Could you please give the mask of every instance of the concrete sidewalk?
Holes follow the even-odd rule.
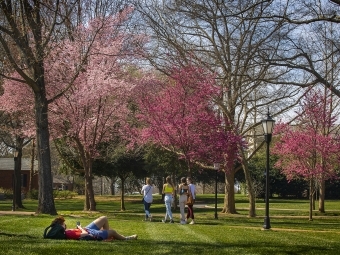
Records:
[[[34,212],[18,211],[0,211],[0,215],[29,215],[33,216],[38,215]]]

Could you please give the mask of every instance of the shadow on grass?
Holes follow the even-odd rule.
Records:
[[[274,198],[270,198],[270,203],[275,204],[304,204],[308,203],[309,200],[307,199],[288,199]],[[264,200],[262,200],[263,202],[264,204]]]
[[[0,236],[11,237],[23,238],[38,239],[36,238],[38,237],[29,235],[23,234],[16,234],[10,233],[0,232]]]
[[[0,238],[0,242],[7,245],[2,247],[6,251],[16,252],[19,254],[24,254],[30,252],[36,254],[107,254],[145,254],[207,254],[211,255],[218,254],[291,254],[338,254],[340,243],[334,243],[330,246],[313,244],[312,241],[308,242],[304,242],[303,237],[297,237],[301,242],[296,242],[292,245],[282,242],[274,232],[266,232],[267,237],[249,239],[248,235],[241,239],[235,239],[227,235],[225,237],[218,240],[211,238],[202,242],[193,235],[191,240],[185,239],[178,241],[171,240],[171,235],[168,240],[158,240],[142,237],[136,241],[90,242],[83,242],[72,240],[51,240],[40,238],[34,236],[22,235],[0,232],[0,237],[4,235],[4,238]],[[25,247],[25,251],[21,251],[21,247]],[[33,243],[31,238],[36,239]],[[18,237],[14,239],[9,239],[12,237]]]
[[[288,246],[284,244],[279,246],[277,242],[274,243],[270,242],[250,242],[246,240],[243,242],[225,242],[221,243],[217,242],[208,243],[194,242],[175,243],[171,241],[157,241],[139,240],[138,245],[146,248],[141,248],[146,250],[150,250],[149,247],[153,247],[151,254],[159,254],[161,251],[161,254],[177,254],[180,246],[180,254],[187,254],[197,254],[270,254],[329,254],[330,251],[335,252],[338,250],[334,247],[327,249],[316,246],[310,245],[302,245]]]

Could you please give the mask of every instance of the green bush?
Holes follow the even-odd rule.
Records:
[[[37,200],[38,198],[38,190],[34,189],[31,189],[33,190],[27,192],[26,196],[27,198]]]
[[[61,199],[70,199],[76,196],[77,194],[76,192],[72,192],[68,190],[54,190],[53,193],[54,198]],[[33,188],[30,192],[29,190],[25,196],[30,199],[37,200],[38,198],[38,190],[34,189]],[[1,188],[0,189],[0,193],[3,193],[6,199],[12,199],[13,197],[13,195],[12,190],[8,190]]]
[[[0,187],[0,200],[2,200],[6,199],[5,193],[3,188]]]
[[[77,195],[77,193],[69,191],[70,190],[54,190],[53,193],[54,198],[57,199],[55,198],[62,199],[67,199],[72,198]]]
[[[4,194],[4,198],[7,199],[13,199],[13,191],[12,189],[8,189],[0,188],[0,193]]]

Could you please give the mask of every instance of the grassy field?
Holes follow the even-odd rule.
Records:
[[[125,204],[126,208],[125,212],[120,211],[120,204],[119,197],[111,196],[96,197],[98,212],[83,212],[83,197],[78,197],[67,200],[55,200],[58,213],[66,218],[67,227],[72,228],[79,220],[84,226],[100,215],[108,216],[112,228],[125,235],[138,234],[138,241],[93,242],[65,240],[46,240],[42,238],[43,231],[49,224],[54,217],[49,215],[36,215],[29,213],[35,211],[38,201],[24,200],[25,209],[11,215],[11,201],[0,201],[0,211],[8,211],[7,213],[0,215],[0,254],[26,255],[41,254],[130,254],[239,254],[339,254],[340,248],[339,236],[340,232],[340,201],[326,201],[326,214],[313,212],[313,221],[308,221],[308,210],[309,206],[307,200],[286,200],[274,199],[270,200],[270,208],[271,230],[263,230],[264,200],[258,200],[256,205],[258,217],[251,218],[247,216],[248,201],[243,195],[237,195],[236,200],[237,215],[229,215],[220,213],[220,209],[223,205],[223,196],[218,197],[218,220],[214,219],[214,195],[200,195],[195,209],[196,225],[179,225],[179,211],[173,212],[177,223],[173,224],[165,224],[160,221],[164,215],[165,207],[161,201],[160,196],[156,196],[151,209],[155,222],[143,222],[144,215],[140,196],[130,196],[126,198]]]

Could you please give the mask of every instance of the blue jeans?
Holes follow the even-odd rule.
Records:
[[[165,195],[164,199],[166,208],[165,222],[169,216],[170,221],[171,220],[173,219],[172,215],[171,206],[173,199],[172,195]]]
[[[147,203],[144,199],[143,204],[144,204],[145,216],[147,219],[150,215],[150,211],[151,203]]]

